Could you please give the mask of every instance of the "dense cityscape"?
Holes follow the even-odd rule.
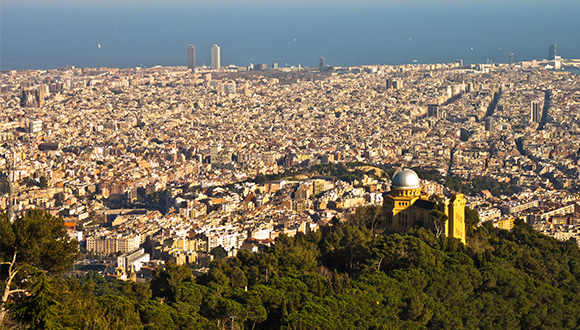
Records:
[[[77,240],[80,251],[72,274],[84,275],[95,262],[105,277],[144,282],[154,277],[157,265],[190,265],[201,276],[208,276],[213,260],[270,249],[279,239],[318,232],[322,228],[350,220],[364,208],[381,211],[398,169],[411,168],[421,178],[421,194],[431,200],[462,192],[466,209],[475,210],[479,220],[471,225],[512,230],[520,218],[540,233],[566,241],[573,238],[580,244],[580,76],[558,69],[580,65],[580,61],[560,59],[550,48],[551,60],[504,63],[465,65],[459,60],[452,63],[331,67],[321,57],[319,68],[285,67],[262,64],[241,67],[220,65],[218,45],[213,45],[211,67],[195,67],[195,47],[188,47],[188,66],[140,68],[60,68],[48,70],[5,71],[1,73],[0,113],[0,162],[3,169],[0,204],[10,221],[38,208],[63,219],[69,236]],[[234,326],[234,320],[217,322],[217,327]],[[384,226],[385,215],[379,215],[379,227]]]

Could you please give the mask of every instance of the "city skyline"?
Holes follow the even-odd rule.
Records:
[[[0,302],[0,328],[105,329],[440,329],[575,329],[580,323],[580,61],[579,1],[387,0],[338,1],[195,0],[141,1],[2,0],[0,17],[0,258],[3,292]]]
[[[509,52],[514,54],[513,62],[547,58],[546,46],[557,42],[559,55],[565,58],[580,58],[580,46],[576,42],[580,37],[572,14],[580,3],[567,1],[550,2],[538,1],[536,6],[519,6],[518,2],[501,3],[491,6],[478,1],[467,4],[456,1],[448,1],[439,6],[429,2],[396,3],[340,2],[333,6],[314,4],[312,12],[305,12],[289,1],[277,4],[231,3],[225,8],[202,1],[190,3],[176,1],[165,4],[153,1],[151,6],[135,6],[131,2],[105,5],[95,3],[67,4],[63,1],[55,4],[49,2],[31,6],[29,2],[2,2],[2,28],[0,69],[44,69],[74,65],[78,67],[101,67],[174,66],[183,65],[183,46],[191,43],[191,31],[200,31],[193,41],[197,49],[207,49],[216,43],[229,50],[221,56],[221,63],[246,66],[250,63],[275,63],[316,67],[318,58],[323,54],[327,61],[336,66],[376,64],[441,63],[460,58],[466,63],[507,62]],[[211,63],[210,52],[197,52],[198,63]]]
[[[96,313],[100,329],[124,319],[128,329],[154,325],[163,328],[244,328],[270,329],[307,323],[319,319],[320,328],[373,328],[380,325],[439,329],[450,324],[494,328],[490,314],[511,329],[535,324],[580,324],[580,310],[574,302],[580,288],[575,284],[580,272],[571,273],[568,266],[580,263],[580,98],[580,76],[548,69],[551,61],[528,61],[515,66],[483,64],[465,67],[461,62],[341,67],[327,66],[324,58],[318,57],[319,67],[333,74],[287,67],[267,72],[246,72],[246,68],[209,72],[193,72],[184,65],[118,69],[107,67],[0,72],[0,151],[2,164],[0,207],[15,215],[2,217],[4,277],[7,291],[1,304],[11,303],[8,316],[18,317],[11,306],[29,306],[48,289],[55,313],[44,313],[57,328],[84,329]],[[69,273],[52,277],[44,291],[37,291],[34,278],[65,257],[60,269]],[[541,308],[519,309],[517,299],[571,312],[552,315]],[[117,280],[107,290],[120,296],[106,297],[89,283],[107,284],[100,274]],[[537,262],[531,255],[546,257],[546,250],[564,262]],[[409,319],[408,307],[429,310],[424,317]],[[29,264],[38,270],[22,281],[18,272]],[[166,284],[165,275],[177,273],[183,282]],[[423,253],[410,259],[400,253],[419,249]],[[354,325],[347,301],[359,312]],[[472,300],[468,308],[457,308],[457,300]],[[180,45],[180,62],[184,64],[184,50],[191,40]],[[218,64],[220,46],[214,45],[214,65]],[[235,307],[230,314],[219,312],[220,306]],[[52,228],[58,235],[40,238]],[[330,323],[323,319],[338,307]],[[33,327],[35,320],[15,319]],[[212,52],[194,41],[206,56]],[[567,281],[552,281],[554,273]],[[116,263],[91,260],[112,258]],[[522,268],[519,274],[507,261]]]

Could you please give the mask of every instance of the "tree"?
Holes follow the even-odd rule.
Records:
[[[438,210],[431,210],[430,212],[430,216],[431,220],[435,227],[436,235],[436,237],[438,237],[445,232],[445,225],[448,219],[448,216],[442,212]]]
[[[210,252],[210,254],[214,256],[217,259],[221,259],[227,257],[228,254],[227,253],[224,248],[220,246],[215,246]]]
[[[149,330],[158,330],[165,329],[163,330],[177,329],[171,315],[176,313],[172,310],[170,306],[161,302],[153,300],[149,300],[139,305],[139,313],[141,321],[144,325],[144,329]]]
[[[48,181],[47,177],[43,175],[43,176],[40,177],[39,183],[39,187],[42,188],[46,188],[48,185]]]
[[[300,272],[305,273],[313,271],[317,265],[318,248],[316,244],[302,239],[305,236],[301,234],[293,238],[287,236],[287,235],[281,234],[276,240],[273,250],[274,254],[278,260],[281,269],[294,269]]]
[[[164,267],[158,266],[154,273],[155,277],[151,283],[151,287],[154,297],[160,297],[167,298],[172,301],[175,299],[174,290],[177,285],[184,282],[191,282],[192,278],[191,269],[185,265],[177,265],[173,263],[167,263]]]
[[[471,237],[474,233],[475,228],[477,227],[480,221],[479,215],[478,212],[468,207],[465,207],[465,220],[466,234]]]
[[[0,326],[6,313],[6,303],[14,294],[27,292],[26,283],[30,283],[29,279],[39,270],[51,274],[61,274],[72,267],[73,262],[78,258],[79,254],[77,241],[70,238],[66,231],[63,220],[53,216],[47,212],[39,210],[30,210],[24,216],[18,217],[11,223],[5,213],[0,214],[0,241],[1,246],[0,265],[8,271],[2,271],[2,279],[5,283],[1,301],[0,320]],[[20,277],[19,287],[16,286],[15,278]]]
[[[150,288],[150,282],[141,283],[139,282],[133,282],[129,281],[125,282],[122,288],[123,295],[128,299],[134,302],[140,302],[145,301],[150,299],[152,295],[152,291]]]
[[[321,249],[323,253],[322,259],[326,266],[351,273],[360,270],[360,263],[368,253],[368,245],[374,238],[373,233],[365,227],[346,224],[337,226],[333,231],[324,237],[321,243]]]
[[[377,233],[381,222],[383,218],[382,208],[379,206],[364,206],[356,209],[355,213],[349,214],[347,217],[347,222],[354,226],[364,226],[370,230],[374,233]]]
[[[262,303],[261,297],[258,293],[250,291],[251,292],[242,292],[237,299],[242,305],[245,309],[247,313],[247,322],[252,325],[251,329],[253,330],[256,324],[263,322],[267,319],[268,314],[265,308]]]
[[[176,286],[174,290],[175,292],[175,298],[176,304],[173,306],[179,306],[178,310],[183,311],[185,310],[191,314],[198,313],[201,307],[203,298],[207,293],[208,289],[204,286],[191,282],[185,282]]]
[[[104,297],[97,298],[98,303],[104,311],[104,317],[108,326],[112,329],[124,329],[133,330],[142,329],[140,317],[134,307],[133,303],[123,297],[113,296],[108,296]]]
[[[242,288],[247,287],[248,283],[247,279],[243,271],[238,267],[233,267],[229,270],[228,274],[230,279],[230,283],[232,287],[237,287]]]
[[[57,303],[54,299],[52,291],[45,274],[39,271],[37,274],[37,281],[30,292],[30,295],[23,299],[23,303],[16,307],[14,313],[17,317],[30,324],[30,329],[57,329],[58,327],[55,323],[56,314],[55,307]]]

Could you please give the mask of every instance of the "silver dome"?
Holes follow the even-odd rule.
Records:
[[[420,188],[420,180],[417,174],[413,170],[409,169],[398,169],[395,173],[392,179],[392,188],[401,189],[415,189]]]

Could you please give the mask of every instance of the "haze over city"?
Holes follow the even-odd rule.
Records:
[[[134,1],[3,1],[1,6],[1,69],[44,69],[74,65],[78,67],[127,67],[163,65],[168,66],[184,65],[183,48],[190,44],[196,44],[200,64],[210,62],[209,49],[214,43],[222,46],[222,63],[246,66],[250,63],[275,63],[316,67],[318,57],[323,56],[335,66],[350,66],[366,64],[391,64],[447,62],[462,58],[465,63],[507,62],[507,54],[514,53],[516,60],[545,59],[545,46],[554,43],[559,44],[563,58],[580,58],[580,47],[577,42],[580,38],[576,13],[580,11],[578,1],[362,1],[315,2],[297,1],[147,1],[142,4]]]

